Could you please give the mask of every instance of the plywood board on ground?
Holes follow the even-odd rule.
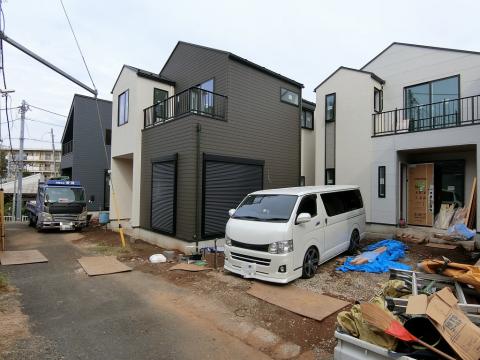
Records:
[[[48,260],[40,251],[36,250],[25,250],[21,251],[6,251],[0,252],[0,263],[3,265],[17,265],[24,264],[37,263],[48,262]]]
[[[91,276],[101,275],[131,271],[132,269],[124,264],[117,260],[115,256],[93,256],[91,257],[83,257],[77,260],[88,275]]]
[[[175,265],[170,268],[169,271],[176,270],[180,270],[194,272],[209,270],[211,270],[211,268],[204,266],[200,266],[193,264],[181,263],[176,265]]]
[[[254,283],[252,287],[247,291],[248,294],[295,313],[320,321],[334,313],[349,305],[350,303],[339,299],[305,290],[292,285],[280,286],[268,285],[261,283]]]
[[[426,246],[435,248],[448,249],[452,250],[458,247],[457,246],[457,245],[442,244],[438,243],[427,243]]]

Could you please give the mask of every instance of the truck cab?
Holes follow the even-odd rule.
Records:
[[[87,226],[87,212],[85,192],[79,181],[75,181],[60,179],[51,179],[44,182],[39,182],[36,201],[27,203],[27,207],[30,225],[36,227],[38,231],[46,229],[73,230],[80,230]]]

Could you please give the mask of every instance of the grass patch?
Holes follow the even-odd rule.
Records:
[[[9,284],[7,276],[3,273],[0,273],[0,291],[4,291],[8,289],[8,284]]]

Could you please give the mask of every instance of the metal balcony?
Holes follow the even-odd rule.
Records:
[[[480,95],[479,95],[421,105],[372,114],[373,122],[373,136],[383,136],[425,131],[480,124],[480,116],[479,111],[480,99]]]

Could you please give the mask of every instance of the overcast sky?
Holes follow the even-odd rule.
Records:
[[[424,0],[380,1],[359,0],[345,1],[257,0],[218,1],[178,0],[170,1],[138,0],[134,1],[114,0],[63,0],[68,12],[101,98],[111,100],[110,92],[123,63],[158,73],[178,40],[190,42],[229,51],[305,84],[304,98],[314,100],[313,88],[340,65],[359,68],[392,42],[396,41],[480,51],[478,42],[480,1],[428,1]],[[70,31],[59,0],[3,0],[6,34],[85,83],[91,85]],[[89,95],[82,89],[7,44],[3,44],[7,87],[16,91],[12,96],[13,106],[18,106],[22,99],[33,105],[67,115],[75,92]],[[27,118],[53,123],[56,142],[61,140],[65,119],[32,108],[27,114]],[[34,121],[27,121],[26,138],[48,141],[51,126]],[[52,147],[46,142],[27,140],[26,147]],[[4,146],[8,144],[5,116],[2,112],[2,137]],[[13,121],[12,138],[19,138],[19,121]],[[20,116],[13,110],[14,120]]]

